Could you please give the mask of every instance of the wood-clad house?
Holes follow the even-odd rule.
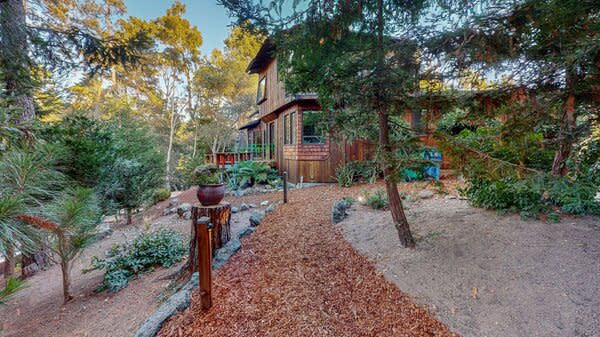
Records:
[[[252,121],[240,128],[244,142],[250,148],[251,158],[272,162],[280,173],[287,172],[290,181],[294,183],[302,182],[335,182],[335,170],[346,162],[369,159],[375,150],[375,145],[365,141],[341,141],[323,133],[319,125],[321,110],[315,94],[293,94],[285,92],[283,83],[278,79],[278,63],[274,53],[275,47],[271,41],[267,40],[247,68],[248,74],[258,74],[258,84],[257,99],[258,111]],[[423,130],[420,136],[426,146],[436,146],[433,137],[426,131],[431,125],[423,120],[423,112],[408,112],[404,118],[413,128]],[[449,166],[446,159],[442,164],[442,168]]]
[[[330,182],[335,181],[335,169],[347,162],[366,159],[374,146],[362,141],[349,142],[341,141],[335,141],[328,135],[324,134],[319,124],[321,111],[315,94],[292,94],[285,92],[283,84],[278,78],[277,60],[274,56],[274,46],[268,39],[247,67],[248,74],[259,74],[259,83],[257,95],[258,112],[256,119],[239,129],[244,132],[248,146],[258,150],[264,160],[272,161],[280,173],[287,172],[289,180],[294,183],[302,182]]]

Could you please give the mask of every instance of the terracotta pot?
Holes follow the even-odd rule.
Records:
[[[204,206],[208,206],[215,205],[219,204],[224,197],[226,188],[226,184],[210,184],[206,185],[199,185],[197,192],[197,197],[200,203]]]

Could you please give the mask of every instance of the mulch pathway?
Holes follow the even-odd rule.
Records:
[[[330,224],[330,209],[333,202],[344,195],[360,193],[357,189],[343,189],[330,185],[295,191],[290,194],[290,203],[278,207],[259,227],[257,232],[243,239],[243,248],[213,277],[213,307],[205,313],[200,310],[198,293],[194,294],[191,307],[166,322],[158,336],[164,337],[199,336],[418,336],[456,336],[444,325],[430,316],[427,310],[416,305],[394,285],[384,279],[367,259],[356,252],[337,229]]]

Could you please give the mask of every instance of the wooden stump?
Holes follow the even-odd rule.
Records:
[[[231,229],[230,225],[231,213],[231,205],[226,202],[221,202],[220,204],[212,206],[196,206],[192,208],[192,219],[198,219],[204,216],[210,218],[210,222],[212,225],[212,242],[213,256],[217,248],[220,248],[231,239]]]

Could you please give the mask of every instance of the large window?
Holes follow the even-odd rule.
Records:
[[[324,131],[322,125],[322,111],[316,111],[308,110],[303,112],[302,117],[302,144],[324,144]]]
[[[297,113],[293,112],[289,114],[288,114],[283,117],[284,140],[284,144],[290,145],[291,144],[295,144],[296,142],[296,114]]]
[[[265,76],[261,78],[258,85],[257,98],[257,103],[260,103],[266,99],[266,76]]]

